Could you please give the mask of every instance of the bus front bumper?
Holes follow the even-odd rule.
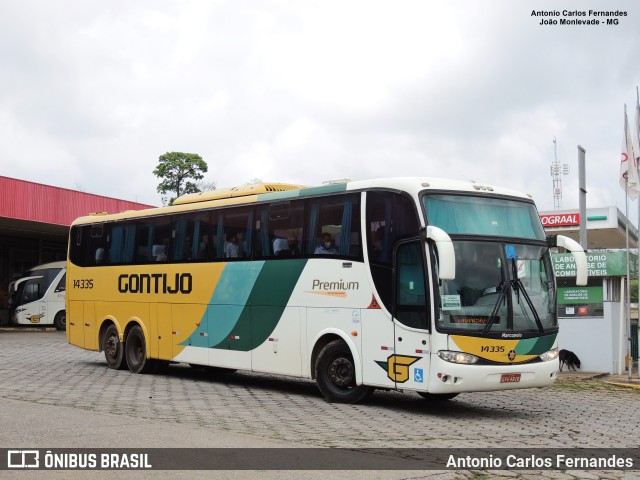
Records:
[[[479,391],[494,391],[525,388],[534,388],[552,385],[557,377],[559,363],[557,359],[551,361],[521,364],[489,365],[466,365],[447,362],[436,355],[432,355],[430,382],[428,386],[428,393],[455,393]]]

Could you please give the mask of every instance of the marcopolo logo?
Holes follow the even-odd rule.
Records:
[[[120,293],[149,294],[157,294],[161,293],[166,294],[191,294],[193,281],[190,273],[177,273],[174,275],[170,275],[162,273],[156,273],[154,274],[123,274],[118,277],[118,290]]]

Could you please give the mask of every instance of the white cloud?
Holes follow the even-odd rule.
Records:
[[[158,204],[157,180],[151,173],[160,155],[171,150],[199,153],[211,166],[207,179],[225,187],[257,178],[312,184],[331,178],[361,178],[400,175],[438,175],[504,184],[531,193],[542,209],[553,208],[549,167],[553,159],[553,138],[557,136],[559,160],[572,165],[573,174],[563,179],[566,207],[577,206],[577,144],[586,147],[589,205],[625,204],[616,180],[624,103],[634,104],[634,88],[640,81],[640,33],[636,27],[640,16],[638,2],[619,0],[610,7],[628,12],[618,26],[540,26],[530,10],[603,7],[600,2],[512,1],[505,0],[444,2],[361,2],[225,1],[76,1],[11,0],[4,2],[0,26],[0,169],[2,174],[73,188],[79,184],[90,192]]]

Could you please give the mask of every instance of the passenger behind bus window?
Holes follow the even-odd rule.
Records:
[[[198,250],[198,259],[203,259],[207,258],[207,256],[209,245],[209,236],[205,234],[206,235],[202,235]]]
[[[240,248],[238,236],[237,234],[231,234],[227,237],[227,241],[225,244],[225,258],[238,258],[240,255]]]
[[[376,260],[381,259],[383,252],[383,247],[384,227],[380,226],[377,230],[371,232],[371,238],[372,240],[370,248],[370,257]]]
[[[299,248],[297,236],[293,235],[289,235],[287,239],[286,248],[278,250],[276,253],[276,256],[296,256],[300,255],[300,248]]]
[[[334,255],[338,253],[336,248],[333,245],[331,236],[329,232],[324,232],[319,239],[319,243],[314,252],[314,254],[329,254]]]

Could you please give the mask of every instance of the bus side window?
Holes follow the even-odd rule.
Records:
[[[90,225],[90,228],[89,238],[87,243],[89,244],[88,257],[84,263],[86,266],[93,265],[101,265],[108,262],[109,244],[111,227],[108,225],[100,224]]]
[[[55,289],[54,293],[66,291],[66,272],[62,277]]]
[[[111,264],[127,264],[132,263],[134,259],[136,226],[133,222],[129,224],[115,225],[111,231],[112,239],[109,251],[109,259]]]
[[[251,257],[251,250],[253,235],[253,215],[251,207],[243,207],[239,208],[230,208],[220,212],[218,219],[218,223],[217,230],[218,234],[217,245],[217,256],[221,259],[247,259]]]
[[[360,213],[360,194],[349,194],[335,197],[319,198],[311,202],[310,207],[307,241],[305,245],[305,254],[314,255],[324,254],[358,258],[361,254]]]
[[[210,217],[208,212],[203,213],[189,214],[178,217],[174,223],[171,242],[171,261],[182,261],[207,260],[209,253]]]
[[[427,329],[429,324],[427,314],[427,290],[425,284],[425,275],[424,262],[420,242],[412,242],[398,247],[396,254],[396,270],[397,274],[395,281],[396,287],[395,317],[403,324],[414,328]]]
[[[366,215],[365,224],[367,239],[367,250],[372,276],[377,290],[386,308],[390,311],[392,302],[392,259],[394,246],[398,238],[416,236],[419,232],[419,223],[415,206],[409,197],[394,192],[380,191],[372,191],[366,193]]]
[[[150,225],[151,232],[149,238],[149,242],[151,250],[151,254],[150,261],[155,262],[166,262],[169,257],[169,240],[171,236],[171,224],[168,220],[164,222],[157,222]]]
[[[301,247],[303,239],[304,223],[304,201],[286,201],[269,204],[259,211],[259,221],[256,226],[255,258],[279,258],[296,257],[302,254]]]

